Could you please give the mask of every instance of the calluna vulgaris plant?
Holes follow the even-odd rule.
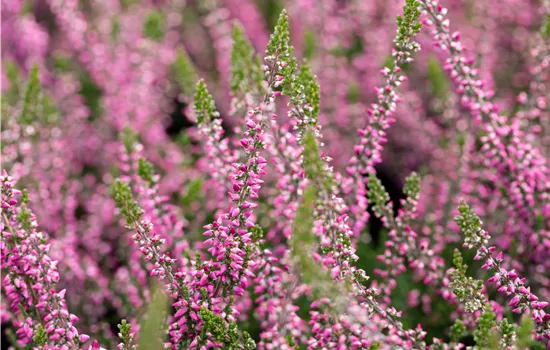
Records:
[[[146,0],[2,0],[2,132],[1,315],[3,348],[20,349],[500,349],[550,349],[550,89],[550,1],[369,0],[356,1]]]

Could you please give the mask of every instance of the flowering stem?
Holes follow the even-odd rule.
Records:
[[[470,62],[462,55],[464,48],[459,40],[461,35],[457,32],[451,35],[449,31],[449,20],[444,18],[448,11],[441,6],[437,0],[419,0],[423,9],[428,15],[427,23],[435,26],[434,37],[436,44],[449,54],[445,68],[458,85],[457,90],[462,96],[462,103],[474,116],[476,124],[483,123],[483,129],[488,135],[481,137],[482,149],[486,158],[485,165],[495,167],[501,176],[498,178],[507,191],[511,203],[516,210],[513,215],[519,216],[526,226],[532,227],[534,218],[539,214],[539,208],[550,196],[549,174],[546,165],[546,161],[539,150],[531,145],[519,129],[518,121],[513,119],[511,124],[507,125],[507,118],[497,115],[498,108],[490,102],[491,92],[485,90],[483,82],[479,80],[477,70],[472,67]],[[550,221],[546,220],[546,229],[550,229]]]
[[[9,272],[4,281],[4,290],[11,303],[11,307],[15,314],[21,313],[25,315],[24,319],[15,322],[19,329],[17,333],[22,343],[27,344],[32,342],[36,345],[45,346],[52,344],[68,346],[72,349],[78,349],[78,341],[85,342],[90,338],[84,334],[79,335],[73,324],[79,320],[76,316],[69,313],[64,300],[65,290],[56,292],[56,284],[60,278],[56,268],[57,262],[52,260],[48,254],[50,247],[47,243],[47,236],[37,230],[38,224],[34,215],[27,207],[28,196],[24,192],[22,196],[22,204],[17,207],[18,201],[15,196],[21,192],[13,189],[13,179],[4,171],[1,177],[2,197],[2,238],[1,251],[2,267],[6,268]],[[25,313],[31,309],[38,319],[37,324]]]
[[[543,309],[549,304],[545,301],[539,301],[538,297],[532,293],[525,283],[525,279],[519,277],[517,273],[513,270],[509,271],[503,267],[503,255],[501,251],[496,257],[493,257],[493,252],[497,249],[493,246],[487,247],[490,237],[488,233],[480,227],[482,223],[480,219],[469,206],[462,202],[458,209],[461,214],[454,219],[465,235],[464,246],[476,250],[475,260],[482,260],[485,262],[482,268],[495,273],[487,282],[496,283],[499,292],[504,293],[508,296],[513,295],[508,305],[513,308],[513,312],[518,313],[529,311],[537,326],[538,339],[550,338],[550,314],[546,314]]]

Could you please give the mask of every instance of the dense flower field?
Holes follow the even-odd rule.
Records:
[[[550,350],[550,82],[550,0],[527,0],[2,0],[1,208],[2,349],[423,349]]]

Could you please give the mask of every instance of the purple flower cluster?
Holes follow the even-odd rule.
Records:
[[[48,348],[48,344],[55,344],[49,348],[56,349],[78,349],[80,342],[86,342],[90,337],[85,334],[80,334],[74,324],[78,321],[78,317],[69,313],[66,306],[65,297],[66,290],[57,291],[56,285],[60,278],[56,266],[58,262],[54,260],[48,255],[50,247],[47,241],[47,236],[38,230],[38,224],[34,215],[26,206],[25,198],[18,200],[22,193],[14,188],[15,182],[4,170],[1,177],[2,197],[2,241],[0,246],[1,254],[2,269],[7,272],[3,280],[3,291],[8,299],[13,316],[13,322],[17,330],[18,342],[20,346],[35,342]]]
[[[0,245],[2,266],[1,335],[14,348],[50,349],[151,348],[184,349],[465,349],[475,342],[473,349],[550,349],[550,128],[549,124],[550,2],[512,0],[472,2],[454,0],[274,1],[92,0],[39,0],[28,2],[2,0],[2,238]],[[158,283],[169,302],[164,309],[158,308],[155,290]]]

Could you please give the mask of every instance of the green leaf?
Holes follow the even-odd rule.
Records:
[[[408,41],[408,40],[419,32],[421,25],[422,24],[417,22],[419,17],[421,13],[420,8],[420,3],[415,0],[407,0],[403,8],[403,16],[397,16],[397,21],[398,27],[397,34],[395,40],[397,44],[402,44]]]
[[[531,345],[533,336],[534,324],[532,318],[528,316],[527,317],[523,317],[517,328],[517,345],[518,349],[527,349]]]
[[[4,60],[4,65],[6,70],[7,78],[8,78],[10,91],[13,96],[14,97],[18,97],[20,92],[20,74],[19,69],[15,63],[13,61],[9,60]]]
[[[282,10],[282,5],[280,0],[265,0],[257,2],[260,7],[260,9],[269,30],[272,31],[276,25],[278,19],[278,15]]]
[[[241,25],[236,20],[233,25],[232,37],[233,43],[231,54],[230,77],[230,87],[233,94],[243,96],[248,92],[260,89],[263,78],[261,67],[260,59],[255,55],[253,47],[247,38]]]
[[[437,59],[433,57],[429,57],[428,60],[427,75],[430,82],[430,88],[433,95],[438,98],[442,99],[446,99],[449,91],[449,82],[446,74],[442,68],[441,65]]]
[[[123,345],[121,350],[132,350],[134,349],[133,340],[133,336],[131,332],[131,330],[132,326],[124,319],[116,327],[120,330],[119,331],[118,335],[121,340]]]
[[[544,39],[548,39],[550,36],[550,13],[547,13],[543,23],[541,27],[541,35]]]
[[[120,138],[125,148],[125,150],[127,154],[131,154],[133,151],[135,143],[138,141],[138,135],[133,132],[130,127],[125,127],[122,133],[121,132]]]
[[[304,34],[304,48],[303,52],[304,58],[309,59],[313,58],[314,55],[317,49],[316,47],[317,45],[315,33],[311,31],[305,31]]]
[[[314,221],[314,217],[313,213],[315,208],[315,202],[317,199],[317,188],[313,185],[309,185],[304,191],[302,203],[300,205],[297,210],[294,222],[292,235],[293,251],[301,250],[301,247],[308,246],[310,249],[316,241],[315,237],[312,232]]]
[[[335,296],[339,294],[330,275],[312,258],[312,254],[315,250],[316,242],[316,238],[313,233],[315,203],[317,199],[318,191],[315,185],[311,184],[304,190],[302,202],[296,212],[291,239],[291,252],[296,261],[300,272],[300,276],[303,281],[312,287],[312,293],[316,296],[326,295]]]
[[[380,180],[373,173],[369,173],[368,182],[368,190],[367,194],[369,202],[373,204],[373,210],[375,214],[379,219],[386,215],[390,212],[389,214],[393,215],[392,211],[388,209],[390,198],[389,194],[386,191]]]
[[[223,344],[223,349],[240,349],[244,347],[246,349],[255,349],[255,343],[247,332],[242,332],[242,339],[239,333],[238,327],[235,322],[228,323],[219,315],[215,314],[210,310],[203,306],[202,306],[199,312],[199,315],[203,323],[201,330],[199,345],[205,342],[209,334],[214,341]]]
[[[379,342],[375,342],[369,346],[368,350],[380,350],[381,343]]]
[[[359,86],[358,85],[354,83],[350,83],[348,86],[347,98],[350,104],[358,103],[361,97],[361,91]]]
[[[481,227],[482,222],[480,218],[475,213],[463,200],[459,205],[458,210],[461,215],[455,216],[455,221],[465,236],[465,244],[472,247],[477,247],[488,242],[489,236]]]
[[[23,105],[20,117],[20,122],[23,124],[31,124],[35,119],[37,110],[37,106],[39,99],[40,90],[39,69],[38,65],[34,64],[29,74],[27,85],[24,96]]]
[[[195,91],[194,107],[195,113],[197,120],[197,124],[207,123],[214,119],[219,117],[219,113],[217,112],[213,97],[211,95],[208,91],[205,82],[201,79],[197,84]]]
[[[454,249],[453,262],[456,268],[451,273],[451,281],[449,287],[461,302],[463,302],[467,311],[472,313],[481,310],[485,307],[485,297],[482,292],[483,284],[481,280],[477,280],[466,275],[468,266],[464,262],[461,252],[457,249]]]
[[[111,195],[115,201],[116,205],[120,210],[125,217],[128,225],[132,225],[140,220],[143,214],[143,210],[139,206],[133,198],[131,190],[129,185],[124,181],[118,178],[113,184],[110,189]]]
[[[159,41],[163,39],[164,35],[164,18],[162,13],[158,11],[151,11],[147,16],[143,29],[143,35],[146,37],[151,39],[155,41]]]
[[[145,315],[140,322],[139,344],[138,349],[163,349],[163,344],[164,328],[166,325],[166,317],[168,309],[168,298],[164,292],[162,286],[157,286],[152,298],[151,302]]]
[[[111,23],[111,39],[116,41],[117,40],[118,40],[121,28],[120,20],[118,16],[114,16]]]
[[[85,103],[89,108],[91,112],[89,119],[94,120],[99,117],[102,111],[103,107],[101,103],[101,99],[103,95],[103,91],[93,80],[87,71],[82,71],[80,75],[80,81],[81,89],[79,92],[83,97]]]
[[[403,190],[405,195],[409,198],[414,199],[412,200],[417,200],[419,195],[420,189],[420,179],[417,173],[415,172],[414,172],[406,178],[405,183]]]
[[[182,204],[185,206],[189,206],[192,202],[197,201],[201,198],[203,180],[201,178],[190,181],[187,187],[187,193],[181,199]]]
[[[193,64],[191,60],[182,47],[178,51],[176,60],[173,66],[175,77],[181,91],[185,94],[189,96],[193,94],[195,87],[195,83],[197,80],[197,74]]]
[[[467,329],[462,320],[458,319],[453,325],[451,328],[450,338],[454,343],[458,343],[461,337],[463,337],[466,333]]]
[[[297,64],[295,59],[292,55],[293,49],[290,42],[290,38],[288,16],[286,10],[283,10],[280,15],[276,26],[273,33],[271,35],[266,50],[266,55],[265,60],[274,64],[278,65],[278,73],[285,78],[281,86],[283,95],[293,95],[294,82],[293,75],[297,68]]]
[[[138,174],[140,178],[147,182],[150,186],[154,185],[155,181],[154,176],[155,175],[153,166],[150,162],[145,159],[139,157],[138,162]]]
[[[476,348],[481,350],[490,349],[498,349],[498,337],[494,329],[496,325],[496,316],[490,305],[487,305],[484,311],[477,321],[477,327],[473,333],[476,344]]]
[[[515,327],[512,323],[511,325],[505,317],[500,323],[499,328],[501,334],[500,335],[500,341],[501,347],[506,349],[509,348],[513,348],[515,344],[516,340]]]
[[[316,123],[318,116],[320,108],[320,87],[317,80],[316,76],[313,75],[309,66],[305,61],[302,65],[297,81],[303,86],[305,98],[305,103],[309,105],[312,108],[310,110],[306,109],[304,111],[307,116],[311,118],[312,123]]]
[[[392,56],[387,56],[384,61],[383,66],[389,68],[391,70],[393,70],[395,68],[395,64],[394,60]]]
[[[43,346],[47,344],[48,342],[48,336],[46,331],[40,323],[34,333],[33,340],[36,346]]]
[[[319,155],[319,150],[316,138],[313,131],[307,131],[304,135],[302,140],[302,144],[304,147],[303,154],[304,158],[303,165],[307,177],[311,179],[319,178],[323,177],[323,162]]]

